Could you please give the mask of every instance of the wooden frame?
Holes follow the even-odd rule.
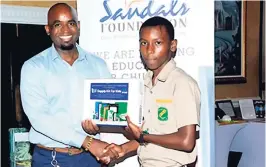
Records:
[[[215,83],[219,84],[246,83],[246,21],[246,1],[241,1],[235,0],[233,1],[215,1],[215,60]]]
[[[265,18],[266,11],[265,13],[266,7],[266,3],[265,1],[261,1],[260,4],[260,35],[259,40],[260,38],[259,51],[260,51],[259,58],[259,96],[263,99],[265,99],[265,59],[266,55],[265,44],[265,27],[266,29],[265,22]]]

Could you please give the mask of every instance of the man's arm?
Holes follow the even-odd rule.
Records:
[[[121,145],[119,145],[112,143],[107,146],[103,149],[98,149],[96,154],[100,154],[102,155],[96,158],[100,159],[99,160],[106,164],[107,164],[112,160],[122,157],[126,154],[133,152],[135,152],[139,146],[139,143],[135,140],[131,140]],[[82,126],[84,130],[84,131],[90,134],[95,134],[99,132],[99,127],[91,120],[85,120],[82,122]],[[86,143],[88,143],[88,141],[83,143],[83,147],[86,147]],[[93,148],[95,146],[92,146],[92,150]],[[104,154],[101,154],[102,152]],[[126,135],[126,130],[125,133]],[[110,157],[112,158],[107,158]]]
[[[92,139],[89,149],[89,153],[90,152],[95,156],[97,157],[95,158],[99,158],[103,153],[105,147],[109,145],[108,143],[101,141],[97,139]],[[82,145],[82,146],[85,150],[88,146],[88,143],[90,143],[90,138],[91,137],[87,136],[84,141]],[[115,153],[111,154],[110,153],[110,157],[112,157],[112,158],[116,156],[116,155],[113,154]]]
[[[22,103],[24,110],[26,114],[29,119],[32,126],[36,131],[52,139],[62,143],[80,148],[87,139],[87,135],[76,131],[73,128],[66,124],[67,121],[71,120],[70,116],[65,115],[65,114],[60,117],[55,117],[52,115],[48,114],[50,110],[47,97],[44,89],[41,84],[41,79],[43,71],[39,66],[32,62],[27,62],[22,66],[21,77],[21,91]],[[104,148],[108,143],[101,142],[95,139],[91,146],[92,146],[90,151],[95,152],[94,149],[99,148]]]
[[[103,149],[100,150],[103,151],[99,153],[101,153],[105,152],[105,154],[103,154],[99,157],[97,158],[101,159],[102,157],[106,157],[111,155],[109,154],[119,154],[119,157],[121,157],[128,153],[136,151],[139,145],[139,143],[135,140],[131,140],[121,145],[114,144],[114,143],[109,144]],[[99,132],[99,127],[91,120],[85,120],[82,122],[82,126],[85,132],[86,132],[89,134],[95,134]],[[83,145],[83,147],[86,147],[86,143],[88,142],[84,142]],[[100,151],[99,149],[95,151]],[[126,131],[125,132],[126,134]]]

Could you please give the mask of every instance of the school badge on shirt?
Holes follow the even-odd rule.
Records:
[[[168,109],[164,107],[159,107],[158,110],[158,120],[163,121],[167,121],[168,119]]]

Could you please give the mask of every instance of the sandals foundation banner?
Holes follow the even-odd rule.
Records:
[[[139,30],[143,22],[149,18],[155,16],[160,16],[168,19],[173,25],[175,29],[175,37],[178,41],[177,49],[175,59],[177,66],[181,68],[194,78],[198,82],[201,92],[201,115],[200,134],[200,138],[197,142],[199,153],[197,166],[208,167],[214,166],[214,155],[210,155],[214,148],[214,106],[214,27],[214,2],[203,0],[110,0],[77,0],[77,6],[80,23],[80,33],[79,43],[81,47],[105,60],[112,74],[113,78],[122,79],[136,78],[143,79],[146,72],[141,60],[139,50]]]

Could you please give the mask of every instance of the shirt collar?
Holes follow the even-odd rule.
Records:
[[[86,54],[84,50],[77,44],[76,45],[77,49],[79,54],[79,56],[77,60],[80,61],[86,58]],[[52,44],[52,52],[51,56],[52,60],[54,60],[58,58],[61,58],[54,46],[54,44]]]
[[[161,71],[157,77],[157,81],[158,80],[162,82],[165,82],[170,74],[176,67],[176,63],[172,57],[171,59],[165,66]],[[148,70],[148,71],[146,75],[144,80],[144,84],[147,86],[151,86],[153,73],[151,70]]]

